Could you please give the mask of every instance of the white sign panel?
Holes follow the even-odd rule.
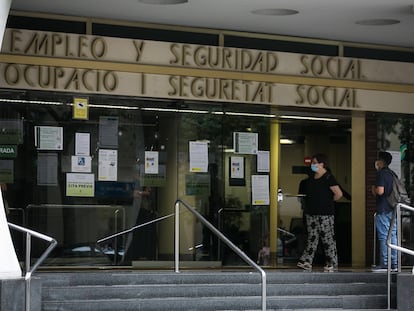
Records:
[[[208,170],[208,143],[206,142],[194,141],[190,141],[189,144],[190,169],[190,172],[207,172]]]
[[[118,163],[117,150],[114,150],[100,149],[99,152],[98,178],[99,181],[117,181],[117,171]]]
[[[155,151],[146,151],[145,154],[145,174],[158,174],[159,168],[158,162],[159,157],[159,153]]]
[[[269,188],[269,176],[267,175],[252,175],[252,205],[269,205],[270,203]]]
[[[63,127],[43,126],[34,126],[35,134],[35,145],[38,150],[63,150]]]

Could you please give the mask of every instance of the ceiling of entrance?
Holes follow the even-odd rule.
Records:
[[[186,3],[178,4],[152,4],[163,3],[168,0],[74,0],[67,1],[47,0],[12,0],[12,9],[22,11],[29,11],[89,17],[105,18],[128,21],[166,24],[262,33],[322,39],[360,43],[366,43],[414,48],[414,0],[264,0],[190,0]]]

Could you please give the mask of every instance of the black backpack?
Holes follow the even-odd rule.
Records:
[[[394,208],[396,207],[398,203],[409,205],[411,204],[411,201],[404,185],[398,177],[395,172],[390,169],[386,170],[392,175],[393,179],[393,183],[392,190],[390,194],[387,198],[389,204]]]

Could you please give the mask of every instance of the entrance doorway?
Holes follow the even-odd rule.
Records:
[[[317,153],[325,153],[328,157],[330,170],[340,184],[345,194],[341,200],[335,203],[335,225],[339,264],[351,264],[351,188],[351,120],[349,116],[345,115],[318,113],[307,111],[296,112],[290,111],[283,113],[284,117],[281,123],[279,186],[283,194],[283,201],[279,203],[278,216],[279,239],[282,245],[282,250],[279,254],[279,262],[296,264],[305,246],[306,238],[306,230],[303,219],[303,210],[301,204],[303,198],[299,194],[299,186],[301,181],[307,178],[310,172],[310,158]],[[321,248],[315,258],[315,263],[323,262],[323,250]]]

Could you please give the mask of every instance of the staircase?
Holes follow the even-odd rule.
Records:
[[[45,272],[36,274],[42,281],[42,311],[110,311],[191,310],[261,310],[261,278],[258,273],[246,271],[186,271],[179,273],[171,271],[113,271],[51,273]],[[379,310],[387,308],[387,281],[386,274],[378,274],[367,272],[340,272],[336,273],[304,272],[295,270],[285,271],[267,271],[267,310]]]

